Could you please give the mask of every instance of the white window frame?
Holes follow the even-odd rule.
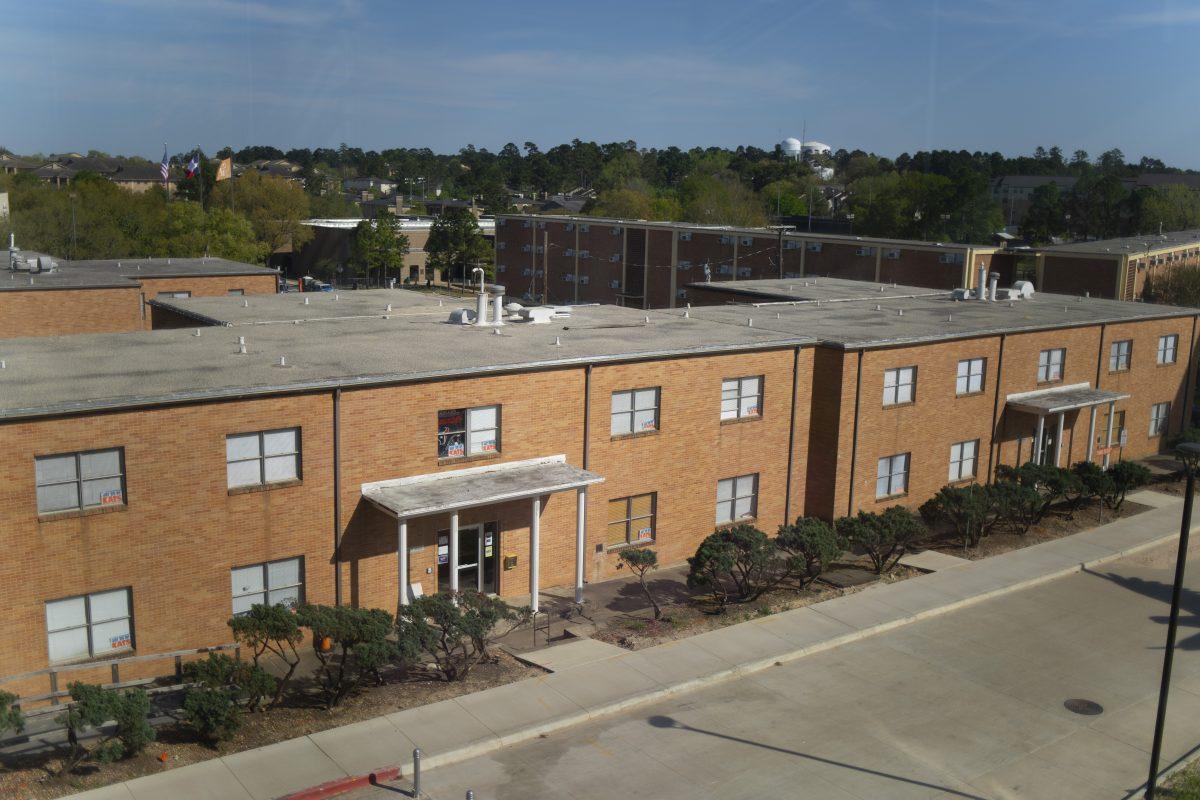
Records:
[[[980,440],[977,439],[956,443],[951,446],[948,479],[950,483],[974,479],[977,475],[979,446]]]
[[[1066,348],[1051,348],[1040,351],[1039,355],[1037,377],[1037,384],[1063,381]]]
[[[915,390],[917,379],[917,368],[915,365],[884,370],[883,389],[883,406],[907,405],[915,402]]]
[[[438,439],[438,456],[439,460],[464,458],[475,456],[497,454],[501,452],[502,404],[465,408],[439,410]],[[461,412],[463,419],[463,429],[445,429],[441,422],[441,414]],[[456,435],[461,435],[461,452],[454,452],[453,442],[448,438]],[[484,424],[486,415],[489,411],[494,412],[494,426]],[[491,440],[485,438],[488,433],[494,434]]]
[[[50,657],[50,663],[67,663],[91,660],[103,656],[131,651],[135,649],[132,595],[131,587],[122,587],[47,601],[45,605],[48,657],[50,653],[50,642],[55,635],[82,630],[86,632],[87,654],[55,659]],[[71,603],[82,600],[84,615],[84,623],[51,627],[51,605]],[[125,593],[125,614],[96,619],[92,609],[94,599],[119,593]],[[113,637],[109,639],[110,647],[102,652],[97,651],[96,628],[112,628],[114,633],[118,633],[117,644],[113,645]],[[121,634],[121,622],[125,622],[123,636]]]
[[[302,444],[300,427],[291,427],[256,431],[249,431],[226,435],[227,489],[231,490],[244,488],[288,484],[302,479]],[[241,439],[257,436],[257,455],[237,458],[230,458],[229,446],[232,440]],[[268,435],[292,432],[294,436],[292,449],[266,453],[266,443]],[[267,480],[268,462],[288,458],[292,459],[292,476]],[[258,480],[251,482],[239,482],[235,483],[231,466],[257,462]]]
[[[615,437],[659,430],[659,420],[661,387],[643,387],[635,389],[616,391],[612,392],[611,401],[610,434]]]
[[[303,555],[235,567],[230,569],[231,589],[231,604],[233,616],[240,616],[248,613],[252,605],[269,603],[271,595],[295,589],[296,601],[291,604],[285,601],[270,604],[282,604],[291,610],[305,601],[305,565]],[[297,581],[273,583],[271,567],[290,564],[295,562]],[[238,586],[239,573],[247,573],[252,570],[259,570],[260,579],[256,587]],[[246,605],[239,611],[238,599],[260,597],[259,602]]]
[[[1158,340],[1157,353],[1157,364],[1163,365],[1176,363],[1178,358],[1178,346],[1179,338],[1178,334],[1161,335]]]
[[[1110,346],[1109,367],[1109,372],[1111,373],[1128,371],[1130,367],[1132,348],[1132,339],[1113,341]]]
[[[986,358],[980,357],[960,360],[957,367],[956,384],[956,396],[964,396],[982,392],[985,388],[986,376]]]
[[[715,519],[718,526],[755,518],[757,514],[757,504],[759,473],[754,473],[722,479],[717,482],[716,507]],[[738,514],[739,507],[747,509]]]
[[[911,459],[911,453],[902,453],[883,457],[878,460],[877,469],[876,499],[884,499],[903,496],[908,493],[909,475]]]
[[[192,294],[191,291],[181,290],[173,290],[171,291],[163,291],[156,293],[156,299],[186,299],[191,298]]]
[[[35,457],[35,486],[37,490],[74,484],[75,490],[75,501],[73,505],[60,508],[43,507],[41,492],[37,492],[37,506],[39,514],[66,513],[104,507],[119,507],[127,504],[124,451],[124,447],[51,454]],[[51,480],[37,477],[37,464],[72,458],[74,474],[72,478]],[[115,454],[117,459],[117,472],[84,476],[84,460],[86,456]],[[119,483],[119,494],[112,494],[113,489],[109,489],[101,495],[97,503],[84,503],[85,489],[88,484],[96,484],[102,482],[110,482],[116,478]]]
[[[762,417],[762,404],[764,385],[764,375],[722,379],[721,420],[726,420]],[[756,386],[751,390],[750,386],[751,382],[756,382]]]
[[[1169,428],[1171,403],[1169,401],[1152,404],[1150,418],[1149,437],[1155,437],[1166,434]]]

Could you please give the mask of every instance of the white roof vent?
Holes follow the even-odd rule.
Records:
[[[452,324],[464,325],[473,324],[476,318],[476,313],[473,309],[460,308],[452,310],[447,321]]]
[[[1020,280],[1013,283],[1012,290],[1016,293],[1019,298],[1033,298],[1035,291],[1033,284],[1030,281]]]
[[[524,308],[517,312],[522,319],[531,324],[549,324],[552,319],[556,316],[554,307],[536,306]]]

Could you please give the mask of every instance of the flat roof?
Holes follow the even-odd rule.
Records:
[[[713,281],[700,281],[687,284],[687,287],[719,291],[735,295],[731,300],[739,303],[754,302],[841,302],[945,295],[947,291],[890,283],[882,283],[835,278],[809,277],[805,278]]]
[[[41,291],[48,290],[122,288],[133,290],[137,289],[139,285],[136,281],[119,275],[100,273],[55,270],[48,272],[31,272],[7,270],[7,277],[0,273],[0,292],[21,291]]]
[[[647,227],[669,230],[675,229],[682,230],[773,237],[779,236],[778,228],[764,227],[743,227],[672,221],[659,221],[574,215],[524,214],[497,214],[496,219],[529,219],[559,222]],[[789,226],[784,235],[784,239],[817,240],[824,242],[853,244],[860,243],[955,250],[971,249],[983,252],[992,252],[1001,248],[991,244],[975,244],[883,238],[857,235],[832,234],[801,231]]]
[[[1050,415],[1118,401],[1129,398],[1130,394],[1090,388],[1090,384],[1083,384],[1011,395],[1006,398],[1007,405],[1016,410],[1039,415]]]
[[[1068,243],[1038,247],[1037,251],[1052,254],[1062,253],[1069,254],[1091,254],[1116,256],[1125,255],[1137,255],[1189,246],[1200,246],[1200,228],[1167,233]]]
[[[60,261],[60,270],[83,270],[111,273],[135,279],[142,276],[150,278],[210,276],[215,275],[278,275],[275,270],[257,265],[214,257],[196,258],[139,258]]]
[[[383,384],[712,352],[731,352],[813,343],[811,337],[684,318],[675,314],[607,306],[575,306],[569,319],[557,319],[548,324],[515,323],[496,328],[458,325],[447,322],[452,309],[474,305],[471,297],[461,305],[432,306],[424,312],[354,319],[328,319],[253,327],[187,329],[0,340],[0,357],[7,365],[0,373],[0,419],[232,397]],[[247,354],[238,354],[237,337],[246,337]],[[240,306],[241,297],[214,298]]]
[[[378,318],[408,314],[428,314],[442,308],[445,315],[455,308],[475,305],[474,295],[453,298],[400,289],[371,289],[367,290],[341,290],[333,292],[292,292],[272,294],[178,298],[156,298],[149,301],[150,305],[173,311],[207,325],[261,325],[337,319]]]
[[[926,290],[915,287],[893,287],[910,291],[913,296],[878,299],[865,290],[856,299],[849,284],[860,283],[878,291],[879,284],[820,278],[819,283],[829,284],[831,296],[841,289],[849,296],[841,302],[795,300],[770,287],[779,285],[778,280],[736,282],[739,286],[773,294],[772,299],[748,304],[694,307],[686,312],[692,317],[736,326],[752,328],[813,336],[824,345],[849,349],[871,348],[1006,333],[1199,315],[1200,309],[1041,293],[1022,300],[990,302],[952,299],[950,292],[914,296]],[[723,284],[714,284],[712,288],[724,288]],[[670,313],[685,313],[677,308]]]

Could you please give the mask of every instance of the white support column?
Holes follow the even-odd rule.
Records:
[[[1063,447],[1064,424],[1065,418],[1065,412],[1059,412],[1057,422],[1057,427],[1055,444],[1054,449],[1054,463],[1055,467],[1061,466],[1061,454]]]
[[[529,560],[531,601],[530,605],[533,612],[537,612],[539,608],[538,598],[539,592],[539,549],[541,500],[540,496],[535,496],[532,501],[530,532],[530,556]]]
[[[1095,429],[1098,405],[1092,405],[1090,412],[1090,417],[1086,460],[1091,463],[1094,453]]]
[[[450,518],[449,547],[449,562],[450,590],[455,593],[459,591],[459,516],[458,511],[453,511]]]
[[[1042,463],[1044,439],[1044,415],[1039,415],[1036,430],[1034,445],[1032,449],[1032,455],[1034,463]]]
[[[1106,441],[1106,451],[1103,462],[1103,467],[1108,468],[1111,456],[1110,452],[1113,442],[1113,429],[1115,413],[1115,401],[1110,401],[1108,411],[1108,419]]]
[[[577,491],[576,558],[575,591],[575,603],[583,603],[583,593],[585,562],[586,530],[586,514],[587,492],[586,486],[582,486]]]
[[[398,578],[399,606],[409,605],[408,589],[409,583],[407,525],[407,519],[401,518],[398,521],[398,551],[397,556]]]

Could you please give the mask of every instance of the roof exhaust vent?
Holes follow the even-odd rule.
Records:
[[[644,324],[650,324],[650,318],[647,314],[644,318]]]
[[[690,318],[690,308],[685,308],[683,316],[685,319]]]
[[[392,310],[392,306],[391,304],[387,304],[385,310],[387,312],[391,312]]]
[[[243,300],[242,305],[242,307],[247,308],[248,308],[249,304],[248,305],[248,300]]]
[[[198,337],[201,336],[201,328],[196,328],[193,334],[194,337]]]
[[[310,298],[306,297],[303,300],[303,305],[309,305],[310,303],[309,299]]]
[[[554,343],[554,346],[561,346],[561,338],[557,336],[556,335]]]
[[[286,367],[287,365],[286,361],[286,357],[281,355],[279,358],[278,365],[276,366],[282,367]]]
[[[882,310],[881,304],[876,304],[875,307],[875,311],[878,312]]]

